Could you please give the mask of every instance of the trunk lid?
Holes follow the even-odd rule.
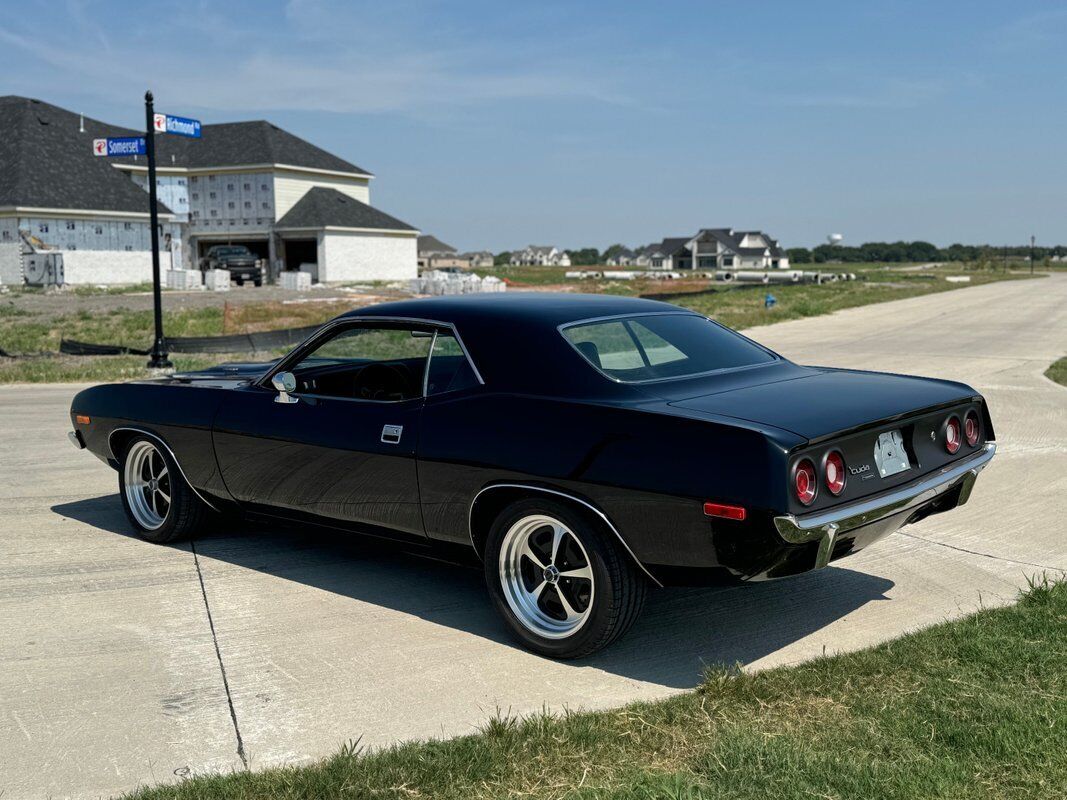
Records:
[[[790,431],[810,441],[975,397],[975,391],[964,384],[941,380],[871,372],[822,368],[805,368],[804,373],[773,383],[760,383],[670,400],[670,405],[687,410],[741,419]]]

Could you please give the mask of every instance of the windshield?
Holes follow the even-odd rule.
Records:
[[[227,246],[223,247],[217,247],[213,249],[216,255],[224,256],[229,255],[251,255],[250,251],[245,246]]]
[[[692,376],[719,370],[751,366],[774,361],[776,357],[768,351],[732,331],[695,314],[674,314],[646,315],[575,324],[563,329],[563,334],[589,363],[613,379],[626,382],[656,380]]]

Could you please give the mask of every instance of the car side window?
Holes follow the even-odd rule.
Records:
[[[427,396],[465,389],[478,385],[479,381],[466,355],[454,335],[450,331],[439,330],[430,360],[429,372],[427,380]]]
[[[384,402],[397,402],[421,397],[426,366],[433,335],[431,331],[405,326],[356,326],[341,330],[318,345],[291,368],[297,381],[297,392],[333,397]]]

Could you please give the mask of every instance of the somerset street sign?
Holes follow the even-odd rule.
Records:
[[[146,137],[117,137],[115,138],[93,139],[93,156],[103,157],[143,155],[147,153]]]
[[[198,120],[173,116],[161,113],[155,113],[153,119],[153,127],[156,132],[175,134],[188,137],[201,138],[201,122]]]

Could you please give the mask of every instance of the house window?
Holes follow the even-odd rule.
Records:
[[[261,184],[261,190],[263,191],[267,191],[269,187],[268,188],[268,184],[264,183],[265,184]]]
[[[194,192],[193,194],[192,192],[192,198],[194,201],[199,200],[199,194],[198,192]]]
[[[209,175],[208,177],[208,181],[210,182],[214,182],[216,177],[215,175]]]
[[[228,185],[227,183],[227,190],[229,191],[233,191],[234,189],[234,185],[233,183],[229,183]]]
[[[216,199],[216,192],[210,192],[209,195],[209,199]]]
[[[74,221],[67,221],[66,224],[66,229],[69,230],[75,230],[76,225]]]
[[[6,230],[2,230],[2,239],[7,242],[10,238],[10,231]]]
[[[41,223],[38,227],[39,233],[49,233],[49,226],[45,223]]]
[[[66,249],[69,250],[77,250],[77,248],[75,244],[71,243],[69,243]]]
[[[210,216],[212,217],[216,217],[217,215],[217,210],[213,209],[211,209],[210,212]]]
[[[228,209],[235,209],[235,202],[231,201],[230,200],[227,204]]]
[[[251,191],[251,184],[249,183],[244,183],[243,186],[243,190],[246,191]]]
[[[251,209],[252,205],[251,201],[244,201],[244,205],[243,203],[245,209]]]
[[[193,176],[189,178],[190,182],[194,184],[198,182],[198,178],[197,176]]]
[[[186,186],[186,180],[183,178],[178,178],[177,182],[179,186]]]
[[[125,245],[124,250],[127,251],[132,251],[133,249],[132,245]]]
[[[95,225],[94,233],[97,235],[103,235],[103,226],[99,225],[97,225],[96,227]]]
[[[133,230],[133,224],[130,222],[124,222],[124,230],[130,231]]]
[[[198,218],[200,215],[200,211],[198,210],[193,210],[191,214],[192,218]]]
[[[270,205],[267,201],[262,203],[262,208],[266,210],[270,210]]]

